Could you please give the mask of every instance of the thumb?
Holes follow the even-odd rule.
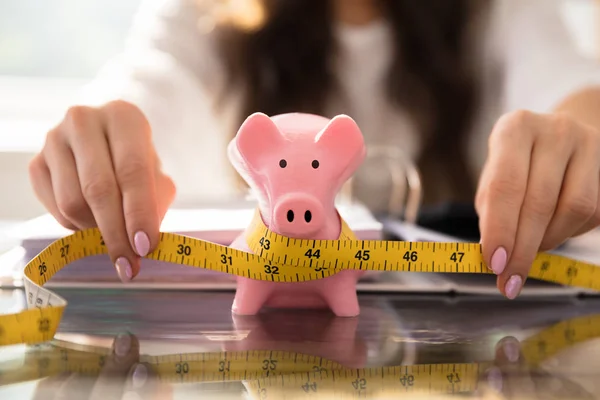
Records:
[[[173,181],[170,177],[166,175],[161,172],[158,172],[156,178],[156,184],[157,202],[159,217],[161,224],[166,213],[173,202],[175,198],[176,194],[176,189],[175,185]]]

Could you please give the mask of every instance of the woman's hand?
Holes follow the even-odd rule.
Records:
[[[154,148],[149,123],[139,109],[133,105],[122,101],[115,101],[98,108],[79,106],[71,108],[61,122],[48,133],[43,150],[31,161],[29,173],[34,191],[42,203],[61,225],[74,230],[81,230],[92,227],[99,227],[111,258],[122,281],[128,281],[139,273],[140,258],[153,250],[159,239],[159,226],[175,195],[175,187],[170,178],[161,172],[160,163]]]
[[[36,400],[41,399],[66,399],[111,400],[160,399],[169,400],[173,398],[171,385],[161,382],[159,378],[148,363],[140,363],[140,344],[137,338],[131,334],[121,334],[114,339],[111,351],[105,358],[101,369],[97,375],[86,373],[85,366],[87,357],[85,353],[73,353],[68,360],[73,372],[67,371],[57,372],[41,380],[37,385],[32,398]],[[41,362],[32,357],[31,363]]]
[[[480,220],[481,241],[484,260],[498,276],[497,283],[499,290],[507,297],[513,299],[519,294],[538,252],[555,248],[569,238],[586,232],[600,225],[600,132],[596,129],[578,122],[569,116],[561,114],[542,115],[524,111],[518,111],[504,116],[499,120],[490,136],[488,158],[481,177],[475,203]]]
[[[521,343],[515,338],[511,336],[506,336],[496,343],[495,358],[492,366],[483,373],[483,381],[478,394],[480,398],[519,399],[526,399],[530,400],[539,399],[591,399],[596,398],[579,384],[565,376],[557,375],[538,366],[530,365],[524,357],[524,350]]]

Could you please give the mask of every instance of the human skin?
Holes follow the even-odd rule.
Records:
[[[545,115],[517,109],[501,117],[490,134],[488,157],[479,181],[475,203],[480,220],[481,242],[485,262],[498,276],[498,290],[509,298],[515,298],[524,284],[537,252],[550,249],[572,237],[586,232],[600,225],[599,189],[600,171],[600,116],[597,111],[600,100],[600,88],[590,87],[569,95],[553,110]],[[97,226],[102,232],[110,257],[123,281],[129,281],[139,273],[140,258],[154,249],[158,242],[160,222],[175,197],[175,187],[172,181],[162,170],[153,145],[150,127],[143,114],[136,106],[123,101],[114,101],[99,107],[74,106],[66,114],[63,120],[49,132],[43,149],[30,163],[30,177],[34,191],[47,210],[64,226],[71,229],[83,229]],[[363,25],[380,16],[373,0],[334,0],[336,19],[348,24]]]

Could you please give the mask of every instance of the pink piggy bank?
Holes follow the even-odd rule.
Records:
[[[299,239],[338,240],[341,230],[341,222],[335,206],[335,197],[342,186],[354,173],[366,157],[366,149],[361,131],[353,119],[343,114],[331,119],[309,114],[293,113],[278,115],[271,118],[262,113],[255,113],[247,118],[228,147],[228,156],[234,167],[256,193],[261,218],[266,227],[278,234]],[[344,270],[329,277],[313,281],[299,282],[271,282],[242,277],[237,277],[237,289],[231,312],[240,315],[255,315],[263,306],[279,308],[330,308],[336,316],[350,317],[360,315],[355,283],[364,275],[366,271]],[[230,247],[249,252],[245,231],[231,243]]]

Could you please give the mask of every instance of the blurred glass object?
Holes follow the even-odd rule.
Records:
[[[372,146],[368,148],[367,157],[367,161],[370,159],[384,160],[384,166],[391,178],[391,188],[385,212],[388,217],[400,219],[410,223],[416,223],[422,199],[422,184],[420,175],[417,166],[400,150],[395,148],[380,146]],[[355,199],[353,192],[354,184],[354,179],[350,179],[342,188],[338,197],[345,204],[352,204]]]

